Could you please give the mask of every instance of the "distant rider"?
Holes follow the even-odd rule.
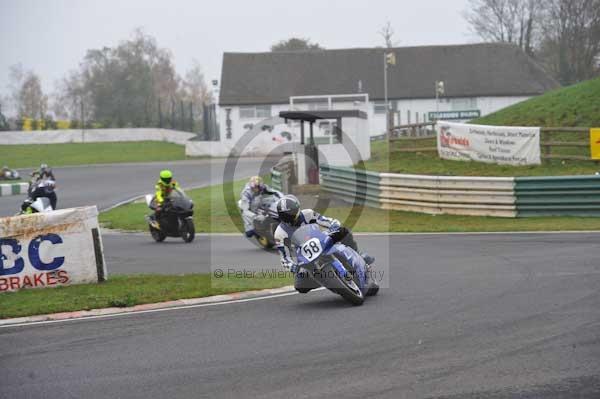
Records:
[[[168,198],[172,191],[179,188],[179,184],[173,179],[173,173],[169,170],[162,170],[159,175],[159,179],[156,184],[155,187],[156,192],[153,201],[153,208],[155,212],[151,219],[152,226],[156,228],[159,228],[157,220],[158,216],[159,216],[166,198]]]
[[[41,197],[45,197],[49,199],[53,210],[57,210],[57,197],[55,192],[56,180],[52,170],[47,164],[41,164],[39,170],[34,171],[30,174],[32,178],[28,190],[30,201],[33,202]]]
[[[263,179],[259,176],[253,176],[245,186],[241,193],[241,197],[239,204],[244,224],[245,233],[246,237],[250,238],[254,236],[258,236],[254,229],[254,220],[257,215],[256,211],[259,205],[262,195],[274,195],[280,198],[282,195],[279,191],[275,190],[264,184]]]
[[[341,241],[349,232],[344,226],[343,228],[338,220],[324,216],[311,209],[300,209],[300,204],[298,199],[292,195],[286,195],[277,202],[277,210],[280,222],[274,234],[275,244],[280,254],[281,263],[283,267],[295,273],[297,272],[297,265],[292,256],[290,245],[288,240],[298,228],[306,224],[310,224],[315,223],[327,229],[336,237],[335,241]],[[296,274],[295,286],[298,291],[305,292],[320,286],[314,281],[308,281],[303,274]],[[360,253],[368,266],[373,263],[375,259],[371,256],[365,253]]]
[[[52,170],[47,164],[43,163],[42,165],[41,163],[39,170],[37,170],[31,173],[31,176],[36,178],[36,180],[49,179],[56,181],[55,177]]]

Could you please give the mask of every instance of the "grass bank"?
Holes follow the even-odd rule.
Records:
[[[108,281],[100,284],[89,284],[43,289],[33,289],[14,292],[0,293],[0,319],[72,311],[87,310],[110,307],[128,307],[141,304],[161,302],[182,299],[211,296],[250,290],[280,287],[291,284],[293,280],[289,274],[280,273],[271,275],[257,273],[253,278],[232,276],[219,278],[206,274],[193,274],[181,276],[157,275],[111,275]]]
[[[337,218],[357,232],[477,232],[520,231],[577,230],[600,230],[600,218],[570,217],[508,218],[447,215],[431,215],[412,212],[392,211],[365,207],[358,210],[338,201],[331,201],[327,209],[316,209],[328,216]],[[235,202],[246,180],[233,182],[233,207],[228,209],[223,195],[224,185],[218,185],[189,191],[188,194],[194,199],[196,212],[194,218],[197,231],[209,233],[235,233],[241,231],[242,222]],[[145,204],[138,203],[122,206],[100,215],[100,222],[106,227],[131,231],[147,231],[144,215],[149,212]],[[315,198],[302,197],[303,206],[310,207]],[[226,188],[231,188],[231,182]]]
[[[0,157],[2,163],[12,168],[19,168],[38,167],[42,163],[46,163],[52,166],[110,163],[164,161],[185,160],[185,146],[165,142],[147,141],[141,142],[78,143],[51,144],[45,145],[0,145]]]
[[[522,102],[513,105],[473,121],[471,123],[494,125],[524,126],[561,127],[600,127],[600,77],[570,86],[554,90]]]

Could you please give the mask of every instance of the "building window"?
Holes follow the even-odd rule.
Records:
[[[271,105],[263,105],[259,106],[240,106],[240,118],[243,119],[267,118],[271,117]]]
[[[240,118],[244,118],[245,119],[250,118],[254,118],[255,116],[255,107],[253,106],[243,106],[245,107],[240,107]]]
[[[374,104],[374,113],[377,114],[385,114],[386,112],[386,105],[385,101],[375,101]]]
[[[263,105],[261,106],[257,106],[256,109],[256,117],[259,118],[270,118],[271,116],[271,106],[269,105]]]
[[[451,99],[450,100],[451,106],[451,110],[455,111],[468,110],[473,110],[477,109],[477,98],[453,98]]]

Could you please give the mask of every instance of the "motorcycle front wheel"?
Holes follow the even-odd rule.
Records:
[[[324,267],[322,271],[324,276],[327,276],[325,287],[332,291],[340,295],[347,301],[353,305],[358,306],[364,303],[365,298],[356,281],[356,277],[349,280],[339,274],[330,262],[329,264]]]
[[[160,230],[156,229],[149,225],[149,230],[152,237],[156,242],[161,242],[165,240],[167,235]]]
[[[186,219],[182,221],[181,233],[181,237],[185,243],[190,243],[194,240],[195,236],[195,227],[192,219]]]
[[[263,249],[268,250],[266,249],[271,249],[273,246],[266,237],[260,236],[256,238],[258,243]]]

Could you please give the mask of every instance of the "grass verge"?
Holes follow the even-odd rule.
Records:
[[[203,297],[250,290],[280,287],[291,284],[293,280],[289,274],[279,273],[271,275],[257,273],[253,278],[232,276],[217,279],[208,274],[193,274],[180,276],[158,275],[114,275],[106,282],[99,284],[85,284],[53,288],[24,290],[0,294],[0,319],[72,311],[87,310],[110,307],[127,307],[142,304],[162,302],[179,299]]]
[[[79,165],[84,164],[139,162],[185,160],[185,146],[165,142],[143,141],[141,142],[77,143],[38,145],[0,145],[0,158],[3,164],[16,168],[38,167],[42,163],[46,163],[52,166]]]
[[[194,200],[194,220],[196,232],[207,233],[223,233],[243,231],[243,224],[236,203],[247,179],[221,185],[215,185],[186,192]],[[101,224],[109,228],[130,231],[147,231],[148,228],[144,216],[152,212],[143,201],[118,207],[112,210],[100,214],[99,219]],[[233,190],[234,197],[226,201],[223,190]],[[226,208],[228,202],[231,209]]]
[[[356,232],[478,232],[521,231],[600,230],[600,218],[568,217],[509,218],[447,215],[431,215],[413,212],[391,211],[366,207],[358,210],[337,201],[331,201],[328,209],[316,209],[328,216],[337,218]],[[197,231],[211,233],[236,233],[241,231],[242,222],[235,202],[246,180],[233,182],[234,201],[232,210],[228,209],[223,195],[224,185],[212,186],[188,192],[196,204],[194,219]],[[100,222],[106,227],[130,231],[147,231],[144,215],[149,212],[145,204],[137,203],[122,206],[100,215]],[[309,198],[301,198],[304,206],[310,207]],[[226,188],[231,188],[230,184]]]

